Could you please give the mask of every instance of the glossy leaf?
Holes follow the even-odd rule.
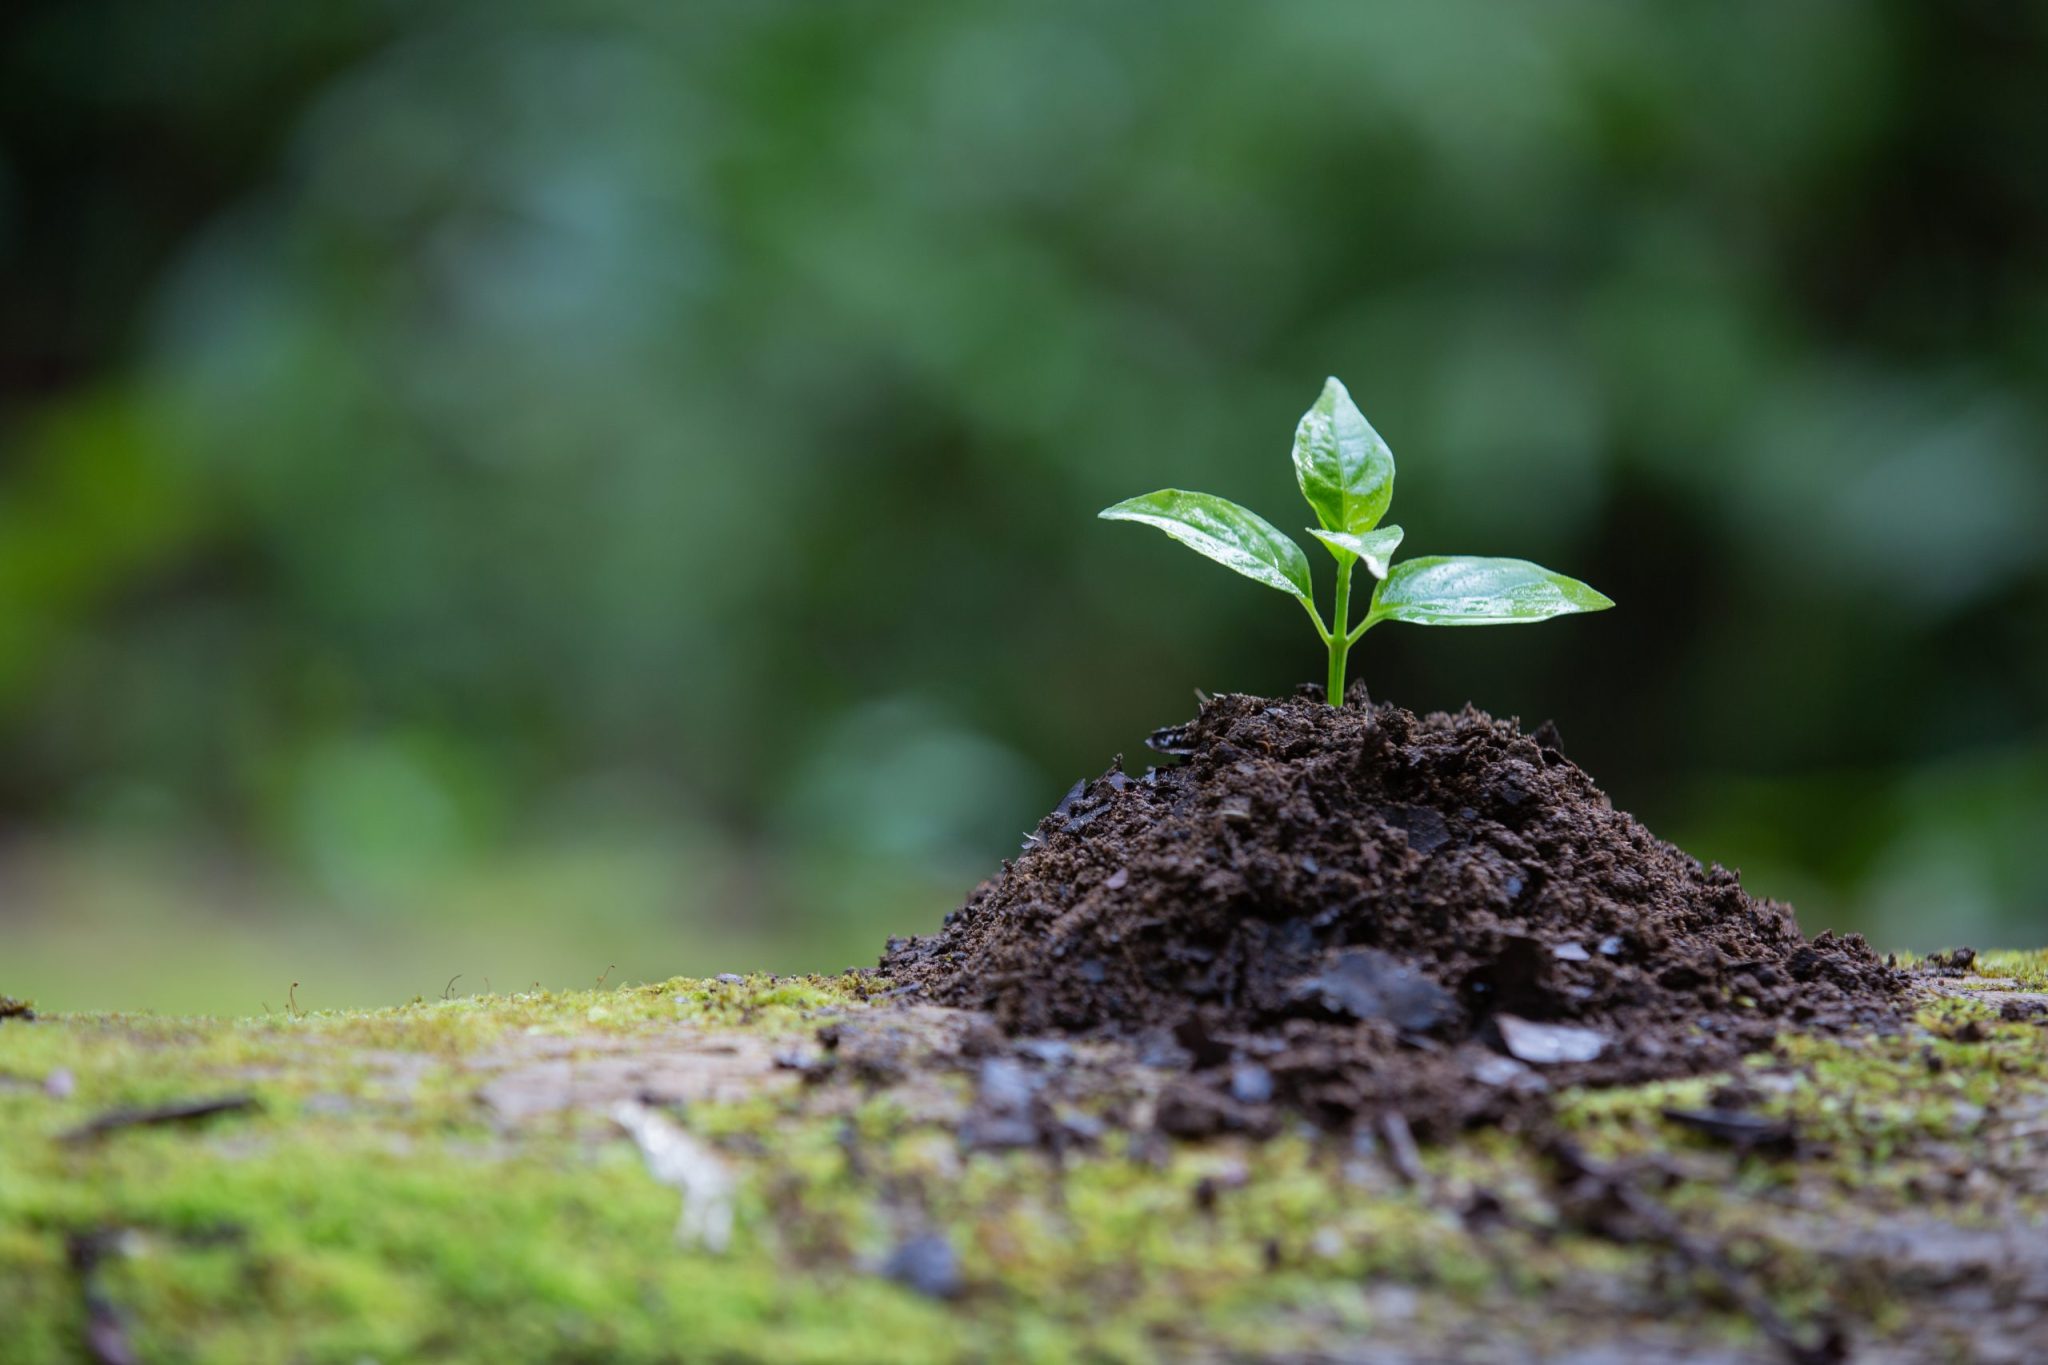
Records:
[[[1404,531],[1398,526],[1389,526],[1358,534],[1309,528],[1309,532],[1336,553],[1354,555],[1376,578],[1385,579],[1388,575],[1392,555],[1403,539]]]
[[[1312,591],[1309,564],[1298,544],[1265,520],[1229,500],[1207,494],[1168,489],[1125,500],[1098,513],[1102,519],[1132,521],[1154,526],[1181,543],[1251,579],[1300,598],[1310,599]]]
[[[1486,625],[1531,622],[1566,614],[1603,610],[1614,605],[1609,598],[1580,582],[1519,559],[1442,556],[1411,559],[1395,565],[1376,593],[1368,620],[1392,620],[1429,625]]]
[[[1394,475],[1393,454],[1352,400],[1341,381],[1329,377],[1320,397],[1301,419],[1294,438],[1293,460],[1300,488],[1324,529],[1354,534],[1373,530],[1390,505]]]

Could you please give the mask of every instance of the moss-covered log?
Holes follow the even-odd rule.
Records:
[[[237,1021],[92,1016],[0,1019],[0,1361],[849,1361],[1631,1358],[2040,1359],[2048,1311],[2048,954],[1993,954],[1924,981],[1915,1021],[1884,1037],[1787,1037],[1734,1074],[1556,1097],[1554,1120],[1416,1149],[1396,1123],[1341,1136],[1300,1128],[1189,1144],[1159,1134],[1157,1078],[1127,1056],[1085,1045],[1051,1044],[1018,1062],[979,1018],[915,1003],[883,977],[683,980],[586,992],[472,996],[361,1013],[283,1013]]]

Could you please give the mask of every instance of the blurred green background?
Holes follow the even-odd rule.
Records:
[[[58,1008],[262,1010],[469,990],[870,962],[885,934],[930,928],[1073,781],[1192,709],[1194,689],[1280,691],[1321,672],[1298,610],[1150,535],[1093,520],[1106,502],[1165,483],[1214,490],[1296,526],[1287,438],[1327,372],[1343,376],[1402,461],[1398,516],[1414,550],[1525,555],[1590,580],[1622,609],[1533,631],[1376,631],[1353,664],[1379,697],[1556,720],[1573,755],[1654,828],[1798,905],[1805,926],[1864,929],[1887,948],[2048,938],[2048,6],[1982,3],[1412,4],[778,3],[27,0],[0,18],[0,989]]]

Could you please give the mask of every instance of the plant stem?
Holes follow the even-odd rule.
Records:
[[[1297,596],[1296,598],[1310,618],[1319,638],[1327,645],[1333,637],[1331,633],[1324,623],[1314,603],[1309,597]]]
[[[1329,657],[1326,687],[1326,702],[1336,708],[1343,704],[1347,655],[1350,647],[1350,586],[1355,560],[1348,555],[1340,558],[1333,607],[1334,625],[1327,638]]]

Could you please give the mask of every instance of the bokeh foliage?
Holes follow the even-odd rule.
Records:
[[[987,4],[332,3],[313,6],[66,0],[0,20],[0,801],[15,829],[228,846],[337,904],[375,908],[519,849],[623,844],[690,850],[675,914],[752,921],[799,966],[859,899],[872,923],[921,928],[1077,775],[1189,709],[1191,688],[1277,690],[1318,675],[1292,609],[1091,516],[1129,489],[1179,481],[1285,516],[1287,433],[1327,373],[1342,375],[1401,460],[1403,522],[1427,545],[1535,558],[1609,590],[1620,611],[1538,633],[1375,633],[1352,662],[1379,696],[1558,719],[1575,755],[1656,826],[1802,904],[1808,923],[1868,928],[1903,946],[2048,926],[2048,732],[2048,386],[2048,103],[2038,87],[2048,11],[2026,5]]]

